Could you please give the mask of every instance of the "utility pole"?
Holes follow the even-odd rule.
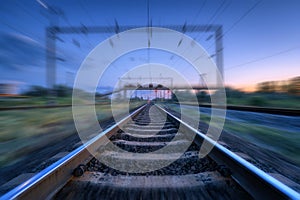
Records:
[[[204,88],[206,87],[205,78],[204,77],[208,74],[205,73],[201,73],[203,74],[199,74],[200,78],[199,81],[199,85],[201,89],[201,87]]]
[[[56,46],[55,44],[56,40],[60,40],[57,35],[60,34],[78,34],[83,32],[83,26],[71,26],[61,27],[57,26],[57,21],[59,16],[63,16],[63,12],[57,8],[51,7],[45,4],[42,9],[47,9],[47,13],[53,18],[49,18],[50,26],[46,30],[46,57],[47,65],[46,63],[47,71],[47,86],[52,89],[55,84],[56,76]],[[217,66],[221,76],[224,81],[223,74],[223,45],[222,38],[223,34],[221,25],[185,25],[184,32],[212,32],[215,34],[216,54],[216,60]],[[109,29],[115,29],[119,32],[129,30],[134,28],[138,28],[138,26],[120,26],[116,23],[116,27],[110,26],[90,26],[84,27],[84,33],[105,33]],[[182,31],[182,27],[177,25],[167,25],[163,28],[168,28],[173,30]],[[170,89],[172,90],[174,86],[173,80],[171,77],[171,85]],[[220,86],[221,81],[219,77],[217,80],[217,87]],[[153,84],[153,78],[150,73],[150,83]],[[149,28],[151,24],[149,21]]]
[[[56,96],[56,92],[54,88],[56,81],[56,48],[57,30],[59,18],[63,13],[61,9],[57,8],[58,7],[51,6],[40,0],[38,1],[37,1],[41,6],[43,8],[41,11],[42,15],[44,15],[49,21],[49,25],[46,29],[45,37],[46,43],[46,84],[48,88],[49,92],[49,97],[51,98],[55,98]],[[55,100],[54,99],[50,99],[50,104],[55,104]]]
[[[217,78],[217,87],[220,87],[224,81],[224,77],[223,60],[223,41],[222,39],[223,35],[223,31],[222,26],[220,26],[216,29],[215,34],[215,42],[216,60],[216,64],[218,69],[220,73],[220,75],[223,80],[219,80],[218,75]]]

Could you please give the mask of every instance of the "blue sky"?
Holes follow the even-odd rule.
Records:
[[[218,24],[223,25],[224,35],[224,62],[225,84],[240,88],[248,88],[259,82],[271,80],[282,80],[300,75],[300,27],[297,23],[300,18],[300,0],[265,0],[261,1],[251,0],[184,0],[180,1],[168,0],[149,0],[149,15],[153,26],[163,26],[175,24],[182,26],[186,24]],[[0,10],[0,82],[12,82],[19,83],[22,87],[32,85],[46,85],[45,54],[45,28],[49,25],[48,10],[35,0],[2,0]],[[127,25],[146,26],[148,21],[147,14],[147,1],[143,0],[123,1],[125,0],[96,1],[80,0],[76,1],[56,0],[41,0],[45,5],[54,6],[62,10],[64,14],[60,16],[58,24],[62,26],[78,26],[82,25],[89,26],[94,25],[115,26],[115,19],[120,26]],[[71,84],[80,65],[83,60],[93,48],[105,39],[115,34],[113,29],[101,34],[77,34],[59,35],[61,41],[57,41],[57,56],[65,61],[57,60],[57,83]],[[108,85],[111,76],[117,77],[128,71],[130,67],[142,63],[146,52],[142,52],[138,55],[131,54],[121,59],[129,61],[118,68],[119,74],[108,74],[106,79]],[[170,56],[166,53],[160,54],[153,51],[151,60],[172,65],[176,70],[184,72],[187,67],[182,61],[169,60]],[[210,55],[214,54],[214,43],[213,39],[206,41],[210,33],[186,33],[205,48]],[[120,66],[120,60],[115,62]],[[199,80],[194,76],[194,82]]]

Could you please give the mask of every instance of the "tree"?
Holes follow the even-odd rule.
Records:
[[[260,83],[258,85],[258,92],[267,93],[272,93],[276,92],[281,91],[281,86],[278,81],[268,81]]]
[[[43,96],[41,97],[47,96],[48,92],[48,89],[41,86],[31,86],[31,88],[22,95],[29,96]]]
[[[72,94],[72,88],[68,87],[64,85],[56,85],[54,86],[54,90],[55,92],[57,97],[64,97],[71,96]]]
[[[290,80],[289,81],[288,89],[288,93],[298,95],[300,95],[300,76],[298,77],[296,77]]]

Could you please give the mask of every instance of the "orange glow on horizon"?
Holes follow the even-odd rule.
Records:
[[[226,87],[228,87],[239,90],[245,92],[249,93],[257,91],[257,86],[256,84],[252,85],[250,85],[244,84],[246,85],[240,85],[237,87],[238,86],[226,85]]]

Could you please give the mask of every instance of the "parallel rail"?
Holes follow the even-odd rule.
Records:
[[[262,113],[275,114],[279,115],[294,116],[300,116],[300,109],[292,109],[267,107],[247,106],[227,105],[226,106],[213,105],[215,109],[216,108],[231,110],[244,111]],[[62,104],[60,105],[47,105],[27,106],[18,106],[0,107],[0,111],[19,110],[39,109],[42,108],[57,108],[70,107],[73,105],[71,104]],[[186,103],[182,103],[180,104],[187,105],[203,107],[211,108],[213,106],[210,104],[202,104]],[[108,102],[100,102],[95,104],[96,105],[104,105],[110,103]],[[87,104],[88,107],[91,104]]]
[[[50,198],[68,182],[72,176],[72,172],[78,165],[87,163],[92,157],[91,153],[96,152],[100,145],[104,145],[107,140],[103,140],[103,136],[112,134],[118,130],[121,125],[127,124],[128,120],[137,115],[147,106],[145,105],[126,117],[121,121],[113,126],[102,132],[97,136],[58,161],[42,171],[27,181],[10,191],[0,198],[0,200],[13,199],[46,199]],[[178,122],[188,130],[196,134],[196,138],[195,142],[200,146],[204,140],[215,146],[209,155],[209,156],[219,163],[222,163],[231,169],[233,178],[248,192],[256,198],[285,199],[300,199],[300,194],[264,172],[237,155],[220,145],[206,135],[191,127],[189,125],[159,106],[158,107],[159,109],[167,114],[169,118]]]
[[[247,106],[229,105],[223,106],[219,105],[205,104],[197,104],[185,102],[184,102],[180,104],[187,105],[202,107],[211,108],[212,106],[215,108],[231,110],[242,111],[254,112],[261,113],[274,114],[278,115],[295,116],[300,116],[300,109],[288,109],[284,108],[268,107]]]
[[[102,132],[97,136],[92,139],[85,144],[79,147],[64,157],[40,172],[22,184],[0,197],[0,200],[15,199],[26,199],[30,200],[35,199],[49,199],[70,180],[74,169],[81,164],[87,163],[92,157],[92,153],[96,152],[98,147],[101,145],[105,145],[103,138],[103,136],[108,135],[113,132],[119,129],[118,127],[126,123],[130,119],[140,113],[146,105],[144,105],[123,119],[118,123],[109,128]]]
[[[208,142],[215,146],[209,154],[214,160],[225,165],[231,169],[233,178],[248,192],[256,197],[261,199],[267,197],[270,199],[300,199],[300,194],[292,189],[271,176],[267,174],[247,161],[224,147],[204,134],[190,126],[175,116],[158,106],[162,110],[168,114],[168,116],[179,122],[188,129],[193,132],[198,136],[195,141],[200,146],[204,140]]]

